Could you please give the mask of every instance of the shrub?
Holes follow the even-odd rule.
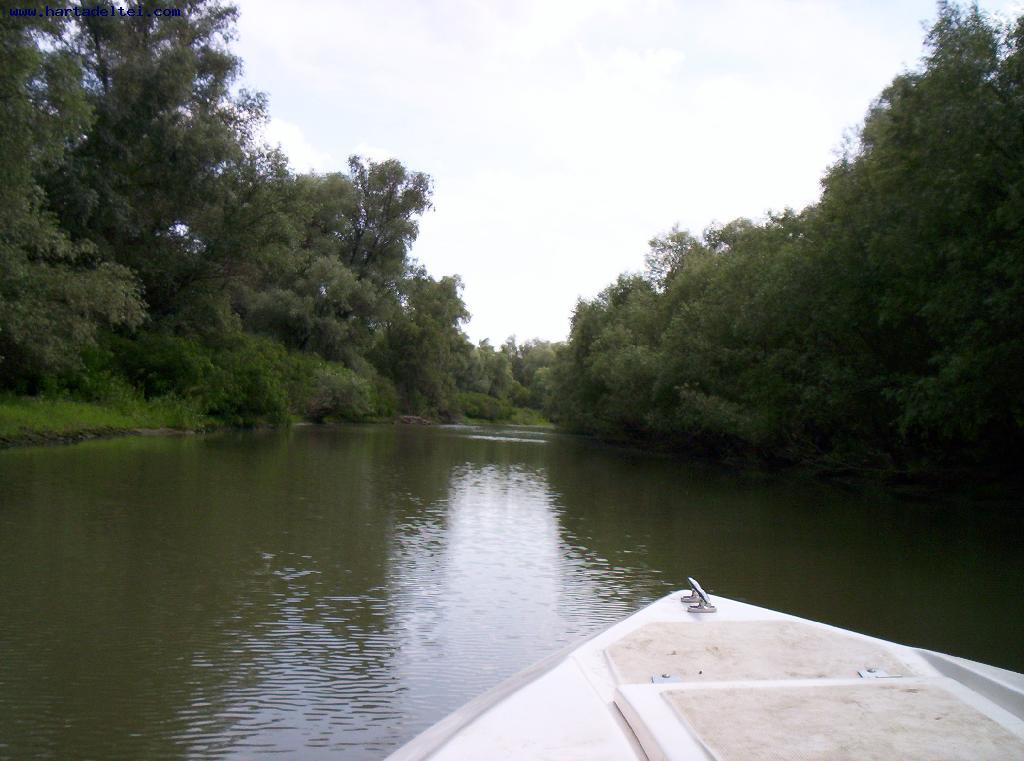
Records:
[[[364,419],[372,413],[374,405],[374,397],[372,385],[366,380],[347,368],[337,365],[326,365],[318,370],[314,377],[312,394],[308,400],[305,411],[307,417],[317,423],[329,418],[348,420]]]
[[[497,420],[510,418],[513,408],[507,403],[486,394],[475,392],[463,392],[458,395],[457,401],[460,408],[467,417],[488,420]]]
[[[289,400],[287,385],[291,359],[285,349],[271,340],[239,335],[230,345],[217,351],[213,358],[214,369],[202,394],[207,413],[235,425],[251,425],[262,421],[280,423],[289,420]]]
[[[399,406],[399,396],[397,390],[391,381],[380,376],[374,376],[372,387],[372,401],[373,415],[380,418],[392,417],[397,414]]]
[[[164,396],[171,394],[185,398],[200,395],[214,374],[213,351],[191,338],[155,333],[141,333],[131,339],[118,337],[108,339],[102,349],[112,355],[111,365],[148,398]]]

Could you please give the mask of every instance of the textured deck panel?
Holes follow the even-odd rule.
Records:
[[[523,673],[467,705],[390,756],[389,761],[438,761],[607,759],[665,761],[827,761],[887,759],[1024,759],[1024,675],[865,637],[725,598],[714,599],[719,612],[711,617],[688,613],[676,591],[566,653]],[[897,679],[860,679],[855,672],[872,667],[904,676]],[[687,683],[650,683],[651,675],[671,672]]]
[[[913,676],[914,670],[883,647],[869,641],[824,628],[792,621],[703,621],[699,623],[677,622],[661,622],[645,625],[610,646],[606,653],[620,683],[649,683],[653,675],[670,674],[686,682],[784,679],[855,678],[863,668],[880,668],[892,675]]]
[[[1024,741],[938,685],[870,680],[861,685],[683,690],[664,691],[663,697],[681,715],[718,761],[943,761],[1024,759]]]

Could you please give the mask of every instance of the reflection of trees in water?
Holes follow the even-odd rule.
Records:
[[[0,744],[0,757],[204,757],[254,754],[256,743],[318,755],[374,758],[457,703],[554,648],[560,641],[614,618],[694,574],[722,593],[872,633],[1021,669],[1015,623],[1024,619],[1024,602],[1018,594],[1020,516],[998,505],[903,503],[814,485],[751,477],[640,455],[559,435],[542,442],[502,441],[500,432],[375,426],[229,434],[191,439],[126,439],[65,448],[4,452],[0,462]],[[969,612],[950,609],[949,599],[974,599]]]
[[[447,499],[424,506],[423,511],[401,529],[392,556],[392,586],[395,603],[394,616],[401,643],[394,665],[407,677],[406,713],[423,727],[533,660],[546,643],[536,641],[561,628],[550,623],[557,615],[551,606],[558,583],[557,528],[542,485],[533,473],[515,465],[485,465],[467,462],[453,466]]]
[[[250,741],[285,748],[353,745],[372,757],[409,733],[409,676],[394,653],[404,645],[409,613],[445,615],[428,594],[435,577],[427,570],[420,586],[401,586],[409,577],[393,571],[417,552],[428,558],[448,536],[450,475],[468,463],[502,469],[533,459],[544,445],[468,439],[459,431],[377,427],[227,434],[196,439],[142,439],[102,442],[67,449],[9,453],[4,463],[5,513],[17,510],[2,536],[5,622],[0,623],[8,677],[0,689],[4,705],[18,708],[0,715],[4,753],[140,757],[242,754]]]
[[[332,436],[320,431],[219,436],[192,440],[122,440],[66,449],[12,453],[4,462],[4,514],[12,519],[0,538],[2,576],[0,636],[8,678],[0,680],[0,735],[15,758],[41,752],[59,757],[120,755],[125,758],[221,755],[251,739],[295,747],[356,728],[366,737],[367,718],[380,703],[371,693],[397,689],[400,678],[389,669],[388,594],[385,584],[390,529],[386,511],[393,508],[394,441],[387,428],[384,435]]]
[[[390,581],[394,601],[393,620],[399,646],[392,666],[402,674],[407,689],[401,697],[404,724],[395,728],[396,738],[406,739],[470,698],[535,659],[537,622],[550,617],[551,586],[555,584],[557,527],[535,465],[543,443],[496,441],[490,428],[474,433],[461,429],[406,429],[398,432],[407,492],[411,496],[395,514]]]
[[[475,432],[432,432],[425,436],[436,447],[444,437],[443,458],[434,461],[437,466],[447,466],[450,476],[445,499],[424,505],[397,527],[393,555],[393,582],[396,623],[403,644],[396,656],[396,665],[407,677],[406,714],[417,719],[419,729],[509,675],[579,637],[625,615],[636,603],[628,571],[615,567],[564,529],[562,505],[547,479],[548,464],[568,439],[520,432],[511,435],[490,428]]]
[[[618,564],[639,566],[638,583],[650,595],[685,586],[686,575],[693,575],[721,594],[881,636],[1019,668],[1024,665],[1009,628],[999,622],[1024,620],[1024,602],[1014,591],[1020,576],[1007,570],[1021,567],[1021,548],[1011,537],[1020,536],[1020,514],[1004,505],[985,506],[967,498],[948,503],[899,501],[880,492],[847,490],[796,478],[747,473],[641,454],[576,439],[571,446],[550,448],[546,474],[563,510],[561,522],[571,540]],[[972,613],[951,611],[947,601],[972,597],[992,613],[993,630],[981,625]]]

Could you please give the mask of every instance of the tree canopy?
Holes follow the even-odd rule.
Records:
[[[192,399],[207,413],[232,421],[282,419],[289,414],[360,416],[407,411],[453,417],[461,413],[455,379],[476,351],[460,328],[468,317],[457,275],[433,279],[411,255],[421,216],[431,208],[432,178],[393,159],[377,162],[352,155],[345,172],[295,175],[281,151],[262,143],[267,97],[237,88],[242,63],[231,50],[238,10],[217,0],[187,0],[180,16],[25,18],[2,27],[0,198],[8,211],[0,225],[0,387],[33,394],[46,389],[93,396],[135,392]]]
[[[854,139],[824,175],[820,201],[806,208],[711,225],[699,235],[675,228],[650,240],[644,271],[626,274],[576,307],[567,344],[470,342],[461,328],[468,318],[458,275],[433,277],[412,256],[421,218],[432,208],[432,179],[397,162],[351,157],[344,172],[295,174],[282,151],[262,142],[268,99],[238,88],[241,62],[231,50],[237,10],[217,0],[187,0],[180,17],[17,18],[0,28],[0,262],[0,392],[69,394],[85,399],[168,398],[221,421],[363,418],[406,412],[442,417],[510,418],[517,407],[541,408],[567,428],[719,456],[737,454],[844,469],[908,472],[968,464],[1009,464],[1024,441],[1024,20],[1003,24],[978,10],[941,2],[919,69],[898,74],[872,105]]]
[[[555,414],[567,425],[604,435],[641,437],[705,452],[754,452],[770,458],[814,462],[842,469],[911,470],[969,463],[1006,463],[1021,444],[1024,427],[1024,202],[1024,19],[1004,27],[976,9],[941,3],[920,70],[899,74],[872,105],[856,140],[824,175],[821,201],[799,212],[788,210],[759,222],[741,220],[709,227],[700,237],[677,229],[652,240],[644,273],[625,276],[574,311],[569,342],[553,369]]]

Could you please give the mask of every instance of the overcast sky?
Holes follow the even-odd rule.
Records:
[[[858,125],[871,101],[898,71],[918,65],[925,25],[936,13],[931,0],[415,0],[237,1],[241,11],[237,49],[245,62],[245,85],[269,93],[272,118],[266,138],[282,146],[297,171],[343,171],[349,154],[393,158],[433,176],[435,209],[425,216],[413,254],[433,275],[460,274],[472,319],[465,327],[471,339],[565,339],[576,298],[593,296],[621,272],[641,269],[649,238],[678,224],[695,232],[739,216],[761,218],[767,210],[804,206],[818,199],[820,176],[835,157],[845,132]],[[987,0],[981,7],[1007,15],[1020,14],[1020,0]]]

